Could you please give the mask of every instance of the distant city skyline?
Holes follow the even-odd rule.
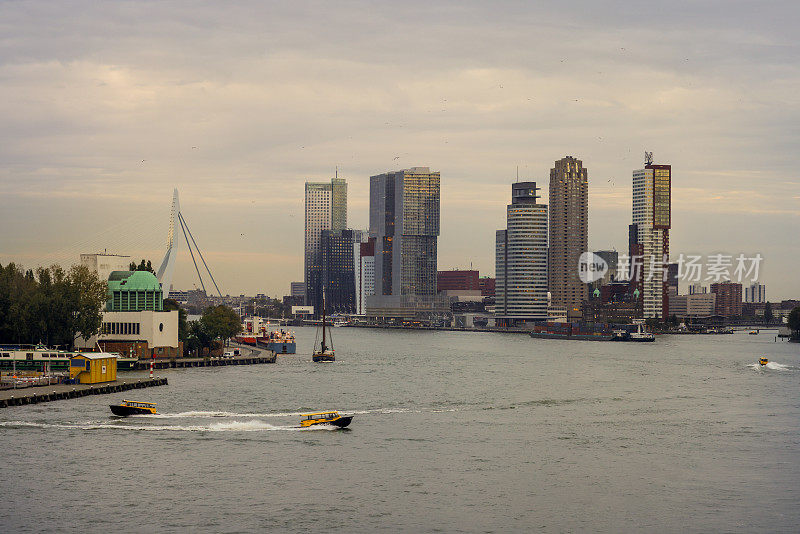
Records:
[[[547,199],[547,173],[554,159],[576,153],[591,171],[589,250],[627,250],[632,170],[640,168],[645,149],[674,168],[672,254],[763,254],[761,278],[773,301],[800,295],[794,264],[800,252],[789,231],[800,223],[798,102],[794,90],[800,77],[798,45],[792,22],[800,16],[797,3],[727,4],[722,12],[717,4],[622,4],[604,6],[588,2],[486,5],[465,3],[380,5],[355,3],[343,5],[196,5],[187,24],[184,9],[171,4],[76,4],[3,3],[0,7],[7,42],[0,54],[0,116],[4,125],[0,147],[0,193],[6,204],[0,215],[0,264],[14,261],[28,267],[54,262],[76,263],[79,254],[107,251],[159,262],[163,256],[172,188],[180,189],[182,209],[223,293],[283,295],[303,274],[303,182],[329,180],[337,168],[350,185],[349,227],[367,228],[370,175],[422,164],[443,172],[438,269],[473,266],[489,276],[494,270],[494,231],[502,226],[508,183],[516,178],[540,182]],[[192,263],[182,249],[175,267],[174,287],[189,290],[197,283]],[[569,11],[569,40],[562,39],[565,11]],[[652,39],[652,20],[659,20],[658,39]]]

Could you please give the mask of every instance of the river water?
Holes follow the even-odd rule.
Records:
[[[277,364],[160,371],[170,386],[0,410],[0,489],[0,523],[3,531],[241,532],[246,531],[305,532],[510,532],[515,531],[796,532],[800,523],[800,345],[774,341],[774,335],[665,336],[650,344],[539,340],[516,334],[333,329],[338,362],[315,365],[309,360],[315,329],[298,328],[298,356],[279,356]],[[350,430],[298,429],[299,412],[332,409],[355,414]],[[125,398],[157,402],[160,416],[111,418],[108,406]],[[761,355],[773,362],[765,369],[755,364]]]

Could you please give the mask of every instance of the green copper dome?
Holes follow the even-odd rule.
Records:
[[[160,283],[154,274],[148,271],[113,271],[110,275],[108,281],[108,291],[109,299],[106,307],[107,311],[137,311],[148,310],[161,311],[163,307],[163,297]]]

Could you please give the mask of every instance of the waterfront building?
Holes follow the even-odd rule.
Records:
[[[710,284],[711,292],[716,295],[715,311],[715,315],[726,317],[740,317],[742,314],[742,284],[729,281]]]
[[[290,282],[290,292],[289,296],[294,297],[298,297],[305,298],[305,293],[306,289],[305,282]]]
[[[449,311],[446,302],[436,298],[437,268],[437,240],[440,228],[440,173],[431,171],[426,167],[415,167],[370,177],[370,236],[375,238],[375,294],[367,297],[367,315],[375,317],[413,317],[421,315],[429,316]]]
[[[578,310],[581,304],[587,297],[587,285],[579,279],[578,264],[580,256],[588,250],[588,173],[581,160],[568,156],[557,161],[550,171],[549,194],[549,252],[548,265],[549,273],[548,288],[551,295],[551,306],[566,307],[568,311]]]
[[[323,230],[321,236],[322,272],[326,311],[327,315],[336,314],[351,314],[356,313],[356,282],[354,249],[361,244],[362,231],[346,229],[347,230]]]
[[[338,175],[329,182],[305,182],[305,230],[304,265],[305,301],[307,305],[315,306],[315,310],[321,310],[322,292],[322,265],[321,242],[323,230],[345,230],[347,223],[347,185],[345,179],[339,179]]]
[[[366,301],[367,297],[374,295],[375,287],[375,238],[370,237],[364,242],[358,243],[358,267],[356,270],[356,278],[355,282],[356,290],[356,313],[363,316],[366,312]]]
[[[481,295],[485,297],[495,297],[496,279],[493,277],[481,277],[479,280],[479,288],[481,291]]]
[[[629,238],[633,270],[632,282],[639,291],[639,297],[642,301],[643,317],[648,318],[658,317],[663,318],[669,317],[668,280],[665,276],[665,266],[669,253],[669,231],[671,227],[671,165],[652,165],[652,156],[648,155],[645,168],[633,171],[633,181],[632,224],[629,229]]]
[[[687,295],[681,295],[670,293],[668,297],[670,314],[680,318],[706,318],[715,315],[716,293],[698,292]]]
[[[766,303],[766,290],[765,285],[756,282],[752,284],[744,289],[745,295],[744,302],[749,303]]]
[[[546,320],[548,316],[547,226],[548,222],[547,206],[536,202],[538,189],[535,182],[519,182],[512,185],[512,203],[507,206],[507,229],[496,231],[496,268],[495,309],[498,326],[514,326],[529,322]],[[575,266],[577,272],[577,258]]]
[[[437,292],[448,290],[480,290],[479,273],[477,270],[454,270],[445,271],[438,271],[437,286]]]
[[[181,355],[178,337],[178,310],[164,311],[163,304],[163,292],[160,284],[155,275],[148,271],[125,271],[111,272],[108,279],[108,300],[103,314],[100,333],[85,340],[81,336],[75,340],[76,348],[94,350],[98,344],[104,352],[119,352],[124,357],[131,356],[146,358],[152,355],[160,357],[175,357]]]

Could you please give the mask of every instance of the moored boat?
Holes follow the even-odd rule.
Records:
[[[139,415],[151,415],[156,414],[156,403],[133,401],[123,400],[121,404],[117,405],[110,405],[110,409],[114,415],[122,416]]]
[[[320,412],[305,414],[301,414],[301,420],[300,424],[301,428],[305,428],[316,425],[332,425],[341,428],[347,427],[351,423],[353,416],[341,416],[337,411],[331,411],[329,412]]]

